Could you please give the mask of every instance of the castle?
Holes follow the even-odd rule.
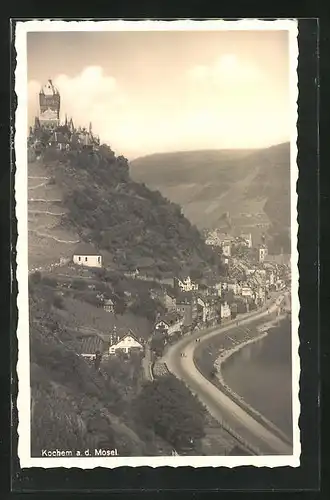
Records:
[[[49,148],[60,150],[81,150],[85,149],[93,151],[98,149],[100,145],[100,138],[92,132],[92,123],[89,124],[89,129],[74,126],[73,119],[65,116],[65,121],[61,124],[60,117],[61,98],[59,91],[50,78],[47,83],[41,87],[39,94],[39,116],[35,118],[34,127],[30,127],[28,139],[28,149],[38,157],[44,149]]]

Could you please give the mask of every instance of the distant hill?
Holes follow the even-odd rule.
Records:
[[[284,246],[284,250],[288,250],[289,242],[288,236],[290,224],[290,143],[285,143],[261,150],[212,150],[155,154],[139,158],[130,163],[130,172],[133,179],[144,183],[152,189],[157,189],[170,200],[181,205],[187,218],[201,229],[222,227],[231,232],[251,232],[257,241],[263,232],[267,232],[275,247]],[[230,217],[223,217],[227,213]]]

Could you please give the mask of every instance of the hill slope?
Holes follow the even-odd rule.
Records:
[[[234,231],[252,232],[254,238],[259,239],[261,233],[270,229],[271,236],[282,231],[287,235],[290,224],[290,145],[286,143],[261,150],[239,150],[199,151],[156,154],[136,159],[130,165],[131,177],[137,181],[144,182],[152,189],[159,189],[163,195],[173,201],[182,205],[184,213],[191,222],[201,228],[227,227],[228,223],[224,221],[223,214],[228,211]]]
[[[107,265],[115,268],[134,269],[138,267],[147,267],[154,271],[174,273],[187,266],[203,265],[207,267],[214,265],[214,256],[195,227],[184,217],[179,206],[166,200],[159,192],[150,191],[146,186],[131,180],[127,160],[121,156],[117,158],[108,146],[101,146],[98,152],[60,152],[48,150],[40,161],[29,162],[29,255],[31,268],[42,264],[44,259],[52,260],[71,256],[77,241],[87,241],[107,253]]]

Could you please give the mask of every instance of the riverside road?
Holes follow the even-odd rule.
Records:
[[[195,393],[211,414],[217,421],[226,423],[232,430],[265,455],[291,455],[293,451],[291,446],[256,420],[245,410],[220,390],[200,373],[194,362],[194,351],[197,345],[195,341],[199,337],[201,342],[208,342],[212,337],[236,330],[237,326],[235,322],[212,330],[206,333],[196,332],[183,338],[178,342],[170,347],[162,359],[166,364],[170,372],[183,381]],[[285,295],[281,295],[269,307],[246,317],[239,318],[239,327],[249,324],[253,326],[260,319],[268,316],[268,312],[275,312],[278,308],[279,302]],[[183,351],[185,356],[180,356]]]

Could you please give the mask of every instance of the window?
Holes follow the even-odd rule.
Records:
[[[78,259],[79,263],[81,261],[81,257],[79,255]]]
[[[85,256],[85,262],[89,261],[88,260],[87,256],[86,258]]]
[[[98,263],[102,262],[101,261],[101,257],[99,255],[98,259]]]

